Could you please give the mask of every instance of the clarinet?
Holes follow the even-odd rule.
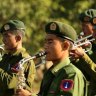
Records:
[[[25,83],[26,79],[24,73],[24,65],[23,67],[24,63],[25,63],[30,60],[35,59],[33,58],[38,58],[47,54],[45,51],[44,52],[40,52],[37,54],[36,55],[25,58],[21,59],[19,62],[18,70],[17,77],[18,83],[17,81],[16,91],[17,89],[26,88],[26,81]]]

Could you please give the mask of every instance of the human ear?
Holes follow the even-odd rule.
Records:
[[[70,43],[66,40],[65,40],[62,45],[62,47],[64,50],[69,49],[70,45]]]
[[[20,41],[21,40],[21,36],[18,35],[14,38],[16,38],[16,41]]]

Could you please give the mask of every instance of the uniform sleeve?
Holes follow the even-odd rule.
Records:
[[[96,72],[96,65],[90,58],[87,54],[83,54],[85,55],[81,58],[85,60],[91,69],[95,72]]]
[[[87,54],[84,54],[83,58],[82,56],[82,62],[88,64],[89,69],[88,67],[88,69],[85,68],[86,73],[88,73],[91,78],[92,79],[96,81],[96,64],[91,60]]]
[[[85,84],[85,81],[84,78],[80,72],[80,74],[71,74],[69,75],[69,78],[64,79],[61,81],[61,83],[60,83],[60,93],[59,93],[59,96],[87,96],[83,94],[86,94],[86,91],[85,91],[86,89],[85,88],[87,88],[87,87],[85,87],[86,85]],[[57,94],[56,96],[58,96]],[[85,90],[84,89],[85,89]]]
[[[87,75],[89,79],[89,77],[92,79],[96,81],[96,64],[91,60],[89,56],[85,53],[83,57],[78,60],[77,62],[73,62],[75,66],[76,66],[82,71],[86,78]]]

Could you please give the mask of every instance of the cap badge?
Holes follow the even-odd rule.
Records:
[[[96,24],[96,18],[93,18],[93,24]]]
[[[85,18],[84,16],[84,21],[87,22],[89,22],[90,18],[91,17],[86,16]]]
[[[56,24],[54,23],[53,22],[50,26],[50,30],[56,30]]]
[[[10,27],[7,23],[5,26],[4,24],[4,29],[7,30],[11,29],[10,28]]]

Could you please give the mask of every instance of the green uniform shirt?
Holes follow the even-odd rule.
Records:
[[[24,48],[22,48],[17,51],[10,54],[9,52],[5,52],[4,56],[3,56],[1,61],[0,62],[0,96],[13,96],[14,92],[14,91],[16,88],[18,80],[17,82],[17,76],[18,62],[22,59],[28,57],[29,57],[29,55]],[[26,80],[26,89],[30,90],[30,92],[32,88],[32,84],[35,76],[35,66],[32,60],[28,61],[28,62],[24,64],[24,72]]]
[[[79,58],[81,59],[76,62],[74,62],[75,66],[79,68],[83,73],[89,83],[88,96],[95,96],[96,94],[96,64],[91,60],[87,54],[83,54],[85,55],[81,58]]]
[[[61,62],[54,67],[53,65],[47,72],[46,72],[42,81],[40,90],[39,95],[42,96],[87,96],[87,87],[86,83],[87,84],[85,79],[83,75],[80,70],[76,68],[73,64],[71,64],[69,59],[67,58]]]

